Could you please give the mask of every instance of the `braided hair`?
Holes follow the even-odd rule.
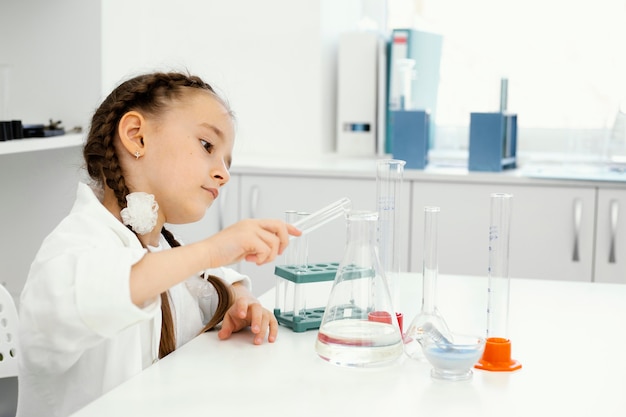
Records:
[[[126,208],[126,197],[130,192],[124,177],[124,173],[115,150],[114,143],[117,127],[123,115],[132,110],[136,110],[153,115],[163,112],[172,101],[180,98],[191,88],[205,90],[211,93],[227,108],[226,104],[216,93],[211,86],[196,76],[175,72],[155,72],[134,77],[122,83],[108,95],[93,115],[89,132],[83,150],[87,173],[99,189],[104,190],[105,185],[112,190],[121,209]],[[176,342],[174,324],[167,290],[161,294],[161,305],[162,321],[159,351],[159,359],[175,350]],[[201,331],[204,332],[210,330],[223,320],[225,313],[232,304],[234,297],[230,288],[220,278],[210,275],[206,279],[215,287],[219,299],[216,313]],[[181,246],[171,232],[162,227],[161,233],[171,247]]]

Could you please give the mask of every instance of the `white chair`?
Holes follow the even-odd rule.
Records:
[[[9,416],[15,416],[17,404],[17,386],[18,368],[17,364],[18,344],[18,313],[13,298],[6,288],[0,284],[0,417]]]
[[[12,296],[4,286],[0,284],[0,378],[10,377],[18,375],[17,359],[18,325],[18,313]]]

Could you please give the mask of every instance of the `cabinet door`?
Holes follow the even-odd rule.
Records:
[[[598,199],[596,225],[596,251],[594,280],[597,282],[626,283],[626,189],[599,189],[598,194]]]
[[[166,227],[169,229],[186,244],[198,241],[208,237],[216,233],[222,229],[238,220],[239,192],[240,175],[232,175],[230,181],[221,189],[217,200],[208,209],[206,214],[200,221],[193,223],[181,225],[168,224]]]
[[[439,272],[451,274],[486,275],[489,265],[488,234],[490,219],[490,195],[495,192],[513,193],[509,239],[509,276],[514,277],[565,280],[590,281],[592,276],[595,190],[591,188],[581,188],[525,186],[501,184],[433,183],[413,182],[413,216],[411,260],[410,267],[412,271],[421,271],[423,248],[423,207],[429,205],[440,206],[438,244]]]
[[[241,218],[285,218],[285,211],[292,210],[312,213],[344,197],[351,198],[353,209],[364,210],[376,210],[376,178],[367,179],[340,178],[254,175],[243,175],[241,183]],[[331,262],[339,262],[343,256],[346,239],[345,220],[340,217],[308,234],[308,263]],[[258,295],[266,291],[274,285],[274,266],[283,262],[282,257],[278,257],[274,263],[261,266],[244,262],[240,263],[240,271],[252,277],[254,294]],[[402,207],[398,208],[399,224],[409,225],[409,183],[405,182],[402,194],[404,201],[400,201]],[[408,227],[400,227],[400,248],[408,248]],[[407,265],[406,256],[402,261],[402,269],[406,271]]]

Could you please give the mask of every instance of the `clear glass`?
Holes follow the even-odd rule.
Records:
[[[423,287],[421,307],[420,311],[413,320],[407,330],[404,340],[404,351],[412,360],[426,361],[423,350],[422,341],[425,335],[435,332],[448,339],[450,332],[448,326],[436,307],[436,298],[438,267],[437,247],[439,207],[427,206],[424,210],[424,244],[423,267]]]
[[[401,206],[401,189],[406,161],[394,159],[385,159],[377,161],[377,209],[379,218],[378,225],[377,243],[381,265],[388,279],[393,304],[398,314],[401,310],[399,304],[399,292],[398,283],[401,262],[400,255],[403,251],[399,249],[398,216],[396,208]]]
[[[439,379],[453,381],[458,381],[470,379],[473,374],[472,368],[482,355],[485,347],[485,339],[481,337],[468,335],[453,334],[450,336],[451,341],[446,340],[443,342],[438,338],[426,336],[422,340],[424,355],[433,367],[431,371],[431,376],[435,379]]]
[[[301,237],[291,242],[292,249],[294,254],[294,263],[291,265],[296,265],[297,267],[296,273],[306,273],[308,266],[308,235],[302,235]],[[304,286],[290,282],[294,287],[294,316],[299,316],[306,317],[306,296],[304,293]],[[299,221],[303,221],[311,215],[306,212],[298,212],[296,216]]]
[[[292,313],[294,309],[293,305],[288,296],[291,289],[290,281],[276,275],[275,298],[275,308],[285,313]],[[292,245],[290,244],[285,250],[283,254],[284,264],[287,265],[293,265],[295,262],[295,253]],[[297,221],[297,212],[291,210],[285,212],[285,221],[290,224]]]
[[[495,337],[508,339],[509,293],[510,280],[508,274],[509,252],[510,219],[512,200],[513,195],[504,193],[492,193],[491,198],[491,205],[489,233],[489,252],[488,285],[487,328],[486,334],[487,338]]]
[[[315,212],[303,217],[292,223],[297,228],[302,231],[302,236],[303,236],[337,218],[345,214],[349,210],[351,209],[352,204],[350,198],[342,198],[326,206]]]
[[[277,281],[275,289],[275,307],[280,309],[285,314],[302,315],[306,315],[306,298],[303,292],[302,285],[298,285],[292,281],[277,276]],[[307,272],[308,264],[308,237],[303,235],[297,239],[294,239],[286,249],[283,255],[285,265],[294,266],[293,273],[298,274]],[[287,223],[296,223],[307,218],[310,213],[291,211],[285,211],[285,219]]]
[[[347,215],[347,242],[344,255],[339,265],[320,327],[315,346],[316,351],[321,358],[336,365],[358,367],[373,367],[387,365],[395,361],[402,355],[403,349],[402,337],[391,301],[388,284],[378,258],[376,244],[376,234],[378,214],[372,211],[350,211]]]
[[[623,169],[626,165],[626,100],[624,100],[619,107],[616,113],[609,136],[608,149],[608,158],[613,168]]]

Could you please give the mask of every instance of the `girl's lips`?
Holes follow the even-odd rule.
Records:
[[[214,199],[218,199],[217,198],[219,194],[218,190],[214,188],[207,188],[203,187],[203,189],[204,189],[212,194]]]

